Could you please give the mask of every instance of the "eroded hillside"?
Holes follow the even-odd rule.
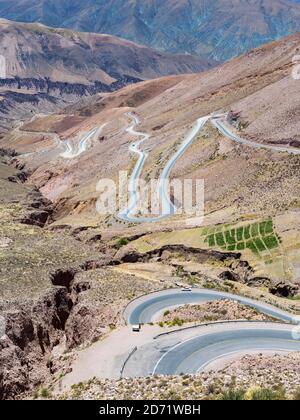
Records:
[[[295,314],[299,314],[300,267],[299,192],[300,163],[299,148],[299,81],[292,79],[293,57],[298,52],[299,34],[250,52],[244,56],[204,73],[161,78],[128,86],[114,93],[101,93],[59,112],[37,115],[14,128],[1,139],[1,147],[15,149],[19,154],[9,159],[10,167],[3,170],[2,189],[1,278],[4,294],[1,301],[1,311],[6,317],[15,316],[21,326],[15,331],[8,326],[4,355],[8,368],[0,373],[2,396],[13,396],[38,384],[51,372],[58,375],[61,366],[54,356],[58,346],[65,344],[65,350],[98,338],[122,322],[122,311],[127,302],[137,296],[152,290],[177,285],[191,285],[249,296],[288,310]],[[201,116],[223,114],[225,127],[237,137],[249,140],[244,143],[234,141],[217,130],[213,118],[208,120],[171,170],[171,178],[205,179],[205,216],[202,226],[188,227],[184,218],[178,215],[153,223],[127,223],[121,220],[116,211],[104,216],[97,213],[96,204],[99,195],[96,186],[101,177],[118,181],[119,171],[133,171],[137,158],[129,147],[137,141],[133,132],[131,115],[139,116],[138,130],[150,135],[142,147],[148,154],[141,174],[144,179],[158,178],[169,160],[179,148],[188,133]],[[22,384],[15,383],[10,371],[32,357],[38,357],[40,370],[30,378],[25,368]],[[44,363],[49,355],[53,364]],[[13,367],[7,360],[16,360]]]

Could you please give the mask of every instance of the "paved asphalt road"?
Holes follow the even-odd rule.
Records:
[[[139,201],[139,194],[138,189],[139,181],[144,164],[149,154],[139,149],[140,145],[149,139],[150,135],[146,133],[136,131],[135,127],[141,123],[138,116],[132,113],[125,114],[132,119],[132,124],[125,131],[130,134],[137,137],[141,137],[140,140],[137,140],[129,146],[129,151],[133,153],[137,154],[138,158],[130,178],[128,191],[129,193],[129,203],[127,208],[122,210],[117,216],[118,218],[127,222],[131,222],[140,223],[150,221],[150,220],[141,217],[141,218],[134,217]]]
[[[299,326],[286,323],[274,322],[224,321],[183,328],[174,328],[144,325],[139,333],[133,332],[129,325],[117,328],[104,339],[81,351],[78,357],[72,365],[72,372],[63,377],[62,384],[65,389],[79,382],[88,380],[93,377],[104,378],[135,377],[144,377],[152,375],[174,375],[182,373],[193,374],[204,370],[219,369],[233,359],[237,359],[246,354],[265,353],[270,354],[300,351],[300,339]],[[140,297],[129,304],[125,310],[124,316],[129,324],[135,324],[141,322],[149,322],[159,313],[170,307],[187,303],[196,303],[223,298],[236,300],[249,305],[282,320],[296,322],[296,317],[270,305],[260,302],[226,293],[203,289],[194,289],[190,292],[184,292],[179,289],[169,289]]]
[[[100,135],[100,133],[106,124],[103,124],[101,127],[97,127],[91,130],[85,134],[79,142],[77,146],[73,144],[73,142],[69,140],[64,143],[63,143],[65,151],[59,155],[62,157],[68,159],[72,159],[79,156],[87,150],[88,142],[98,131]]]
[[[170,199],[169,190],[169,186],[168,182],[170,174],[177,161],[183,156],[185,152],[193,142],[208,120],[209,120],[210,116],[206,116],[197,120],[196,123],[192,129],[187,135],[185,139],[178,150],[170,159],[167,163],[162,172],[159,182],[159,195],[161,200],[162,206],[162,213],[164,216],[173,215],[176,213],[176,208]]]
[[[207,365],[213,361],[235,353],[237,354],[246,352],[250,353],[254,351],[272,351],[276,352],[285,351],[300,351],[300,340],[296,340],[292,339],[291,331],[278,326],[278,329],[269,329],[266,327],[263,329],[254,329],[242,328],[227,330],[220,332],[202,335],[189,339],[178,344],[169,350],[159,359],[154,368],[152,373],[156,375],[170,375],[184,373],[196,373],[204,370]]]
[[[235,295],[228,293],[195,288],[190,292],[184,292],[179,289],[169,289],[143,296],[131,302],[126,308],[124,312],[124,318],[128,324],[149,323],[156,319],[158,315],[163,313],[164,311],[173,307],[180,306],[187,304],[194,304],[223,299],[227,299],[234,300],[252,307],[266,314],[283,321],[294,322],[295,316],[278,308],[272,306],[262,302],[257,301],[244,297]]]
[[[150,134],[143,132],[135,131],[135,127],[140,123],[138,116],[132,113],[126,113],[132,120],[132,124],[126,130],[129,134],[142,138],[129,146],[129,151],[138,155],[138,159],[130,179],[129,190],[130,198],[130,202],[127,208],[123,210],[118,214],[118,218],[127,222],[138,223],[153,223],[175,214],[177,209],[170,200],[168,183],[170,174],[177,161],[180,159],[202,129],[208,120],[211,120],[213,125],[225,136],[230,139],[241,144],[254,148],[262,148],[272,150],[278,152],[285,152],[291,154],[300,154],[300,150],[288,147],[263,144],[243,139],[231,132],[229,127],[224,122],[225,115],[220,115],[214,114],[199,118],[192,129],[187,135],[177,152],[171,158],[163,169],[162,173],[159,180],[158,194],[162,209],[162,214],[156,217],[149,218],[136,216],[138,209],[139,200],[138,187],[139,179],[141,175],[148,153],[140,150],[139,146],[150,138]]]
[[[138,347],[128,360],[123,371],[123,377],[140,377],[152,375],[174,375],[184,373],[194,374],[201,371],[209,370],[212,364],[221,368],[225,363],[246,354],[256,354],[261,352],[270,354],[300,351],[300,343],[299,336],[295,338],[293,334],[295,326],[284,324],[268,322],[237,322],[213,323],[192,328],[172,331],[168,334],[164,334]]]
[[[190,132],[189,132],[177,151],[166,164],[159,179],[158,190],[159,201],[161,204],[162,214],[156,217],[138,217],[136,216],[138,209],[139,202],[138,185],[145,162],[148,156],[146,152],[140,150],[139,146],[150,138],[150,134],[142,132],[135,131],[135,127],[140,123],[139,118],[133,113],[126,114],[132,119],[132,124],[126,130],[129,134],[142,138],[129,146],[129,151],[138,155],[138,159],[129,182],[129,187],[130,201],[128,207],[120,212],[117,216],[118,218],[127,222],[138,223],[153,223],[175,214],[176,213],[176,209],[174,205],[170,200],[169,191],[169,177],[172,170],[177,161],[180,159],[187,149],[192,143],[207,121],[210,117],[208,116],[198,119]]]
[[[212,122],[215,127],[225,136],[230,139],[241,144],[254,148],[260,148],[267,149],[278,152],[285,152],[291,154],[297,155],[300,154],[300,150],[291,147],[279,146],[264,144],[247,140],[239,137],[230,131],[229,127],[223,123],[225,122],[220,118],[212,118]]]

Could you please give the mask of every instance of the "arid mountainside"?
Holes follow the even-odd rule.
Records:
[[[62,140],[71,139],[76,143],[89,129],[106,124],[99,138],[92,142],[85,153],[73,159],[65,160],[58,156],[63,151],[52,147],[50,154],[41,153],[28,158],[27,165],[34,171],[31,177],[48,197],[57,202],[66,194],[71,196],[76,204],[78,190],[82,194],[82,183],[92,183],[105,175],[115,177],[120,169],[132,167],[132,157],[128,151],[128,146],[133,139],[125,130],[129,123],[126,112],[133,109],[141,119],[141,130],[152,133],[146,147],[151,151],[147,160],[144,173],[152,176],[159,172],[173,149],[199,117],[218,111],[235,111],[238,115],[233,127],[240,136],[262,143],[282,145],[292,143],[296,148],[299,141],[299,121],[298,116],[300,83],[292,77],[293,57],[298,51],[300,35],[297,35],[272,43],[216,68],[200,74],[168,77],[135,84],[113,93],[98,94],[75,105],[69,106],[64,113],[40,116],[7,135],[2,141],[3,146],[14,148],[23,153],[32,152],[36,147],[42,151],[43,141],[51,146],[51,133],[57,133]],[[250,147],[241,146],[222,138],[208,123],[204,133],[177,163],[172,176],[203,175],[207,182],[207,206],[216,209],[228,194],[240,194],[242,190],[236,191],[234,185],[255,174],[260,161],[270,165],[270,157],[274,162],[274,168],[281,164],[283,169],[296,164],[298,157],[281,153],[274,154],[266,150],[255,150]],[[218,178],[219,188],[213,184],[214,171],[224,170],[224,186]],[[239,206],[247,207],[252,196],[244,191],[238,202]],[[274,203],[265,203],[253,197],[253,205],[271,209]],[[86,205],[80,211],[93,211],[93,203],[90,208],[86,197]],[[250,165],[244,153],[257,163]],[[51,160],[42,167],[39,161]],[[277,198],[284,205],[285,196]],[[272,179],[270,171],[265,167],[266,174]],[[228,203],[237,202],[232,195]],[[46,179],[44,175],[46,169],[50,177]],[[94,169],[89,168],[92,160]],[[95,187],[91,186],[90,195]],[[236,174],[238,169],[240,177]],[[56,156],[57,160],[51,161]]]
[[[111,92],[135,82],[167,75],[197,72],[210,67],[212,62],[188,55],[172,55],[156,51],[110,35],[103,35],[87,33],[81,33],[64,29],[52,29],[40,24],[26,24],[16,23],[0,19],[0,53],[4,58],[5,75],[1,67],[0,94],[1,100],[0,105],[1,127],[9,125],[11,119],[27,116],[34,111],[43,112],[48,112],[68,103],[76,101],[84,96],[89,96],[98,92]]]
[[[246,284],[264,284],[275,294],[286,296],[297,294],[299,282],[299,259],[296,251],[299,243],[299,155],[238,144],[222,136],[209,121],[199,136],[176,164],[171,174],[172,178],[205,179],[205,226],[212,226],[209,236],[207,229],[185,230],[186,225],[179,216],[155,224],[128,226],[116,218],[116,214],[100,217],[96,210],[96,203],[99,196],[96,186],[101,177],[118,181],[119,170],[132,171],[136,161],[127,148],[136,139],[125,130],[131,124],[126,112],[134,111],[142,121],[139,129],[151,134],[146,146],[148,154],[142,174],[145,179],[156,179],[189,130],[198,118],[216,112],[234,112],[235,118],[227,121],[232,130],[241,137],[260,144],[285,146],[297,149],[299,145],[299,82],[292,77],[293,56],[297,54],[300,34],[274,42],[214,69],[200,74],[170,77],[148,81],[129,86],[115,93],[100,94],[75,106],[69,106],[63,114],[41,115],[6,135],[1,142],[3,146],[13,148],[25,155],[18,158],[28,166],[29,178],[54,205],[54,224],[88,225],[97,226],[107,232],[108,238],[127,235],[132,238],[147,233],[145,237],[132,242],[126,247],[139,253],[148,252],[179,244],[190,247],[237,251],[249,264],[249,271],[235,274]],[[64,148],[82,144],[87,133],[97,129],[97,133],[90,140],[84,153],[75,153],[68,158]],[[149,257],[135,256],[131,260],[149,262]],[[158,234],[154,231],[173,229],[174,234]],[[217,277],[223,272],[218,269],[214,271]],[[192,268],[186,267],[185,273],[193,272]],[[123,261],[131,262],[129,257]]]
[[[300,30],[300,11],[299,2],[291,0],[167,0],[149,0],[145,1],[135,0],[86,0],[82,1],[60,0],[52,0],[49,4],[48,0],[18,0],[12,4],[10,0],[0,0],[0,16],[13,20],[31,22],[40,22],[51,26],[71,28],[88,32],[108,33],[126,38],[136,42],[166,51],[176,53],[189,53],[218,60],[226,60],[265,43],[293,33]]]
[[[0,338],[1,357],[0,372],[0,398],[15,398],[39,386],[48,378],[56,384],[66,372],[75,347],[90,343],[124,323],[122,312],[127,303],[139,295],[158,289],[186,285],[219,290],[254,298],[300,314],[300,250],[299,199],[300,156],[289,151],[299,151],[299,104],[300,82],[292,77],[293,57],[299,53],[300,33],[264,46],[220,66],[199,74],[170,76],[136,83],[114,92],[102,92],[57,110],[32,116],[5,133],[0,140],[1,153],[0,178],[1,195],[0,254],[0,312],[5,321],[5,336]],[[205,183],[205,217],[202,225],[190,227],[180,214],[154,223],[126,223],[117,216],[118,207],[107,216],[97,212],[96,204],[100,194],[96,184],[103,178],[119,181],[119,170],[132,173],[137,161],[134,149],[138,139],[132,128],[132,114],[138,116],[140,122],[135,129],[150,135],[140,147],[148,153],[141,176],[147,181],[158,178],[198,118],[215,113],[224,114],[224,124],[236,135],[251,142],[238,143],[221,134],[209,119],[172,169],[170,178],[185,179],[203,179]],[[7,149],[13,149],[19,154],[10,153]],[[275,146],[265,149],[259,146]],[[99,387],[97,380],[92,386]]]
[[[149,152],[142,174],[145,179],[157,178],[165,165],[197,118],[216,112],[234,112],[235,120],[228,122],[232,130],[242,137],[263,144],[299,148],[299,82],[292,78],[293,63],[292,58],[298,52],[299,34],[280,41],[269,44],[208,72],[192,75],[168,77],[129,86],[115,93],[100,94],[80,104],[68,107],[65,113],[41,116],[13,131],[2,139],[2,147],[15,149],[25,155],[19,158],[21,162],[25,161],[30,173],[30,179],[55,206],[54,218],[57,224],[83,225],[82,223],[98,226],[113,235],[135,235],[155,230],[184,228],[186,224],[178,217],[149,226],[140,225],[128,228],[114,216],[100,217],[96,210],[96,202],[99,195],[95,186],[101,178],[110,178],[117,181],[119,170],[132,171],[136,160],[127,147],[136,139],[124,130],[131,124],[126,112],[133,111],[140,117],[142,131],[151,133],[146,147]],[[261,222],[269,224],[271,238],[266,239],[275,246],[275,257],[270,251],[262,258],[257,258],[257,247],[265,249],[254,233],[254,241],[260,245],[253,245],[249,237],[245,243],[217,241],[221,249],[228,245],[228,250],[242,250],[256,275],[270,278],[277,284],[286,279],[298,283],[297,245],[299,241],[297,214],[299,206],[299,156],[240,145],[224,137],[208,122],[199,136],[176,164],[170,176],[177,178],[205,179],[205,225],[223,224],[224,233],[234,223],[233,229],[248,229],[250,225]],[[148,246],[139,238],[135,250],[142,252],[170,244],[175,245],[179,238],[187,237],[185,245],[198,247],[213,246],[216,240],[199,231],[197,240],[191,240],[187,230],[180,235],[147,236]],[[100,127],[100,131],[89,143],[86,151],[71,158],[64,158],[64,144],[77,144],[86,134]],[[277,233],[282,231],[287,248],[291,247],[288,263],[281,265],[282,251],[278,244]],[[284,228],[287,222],[291,227],[288,234]],[[295,293],[291,290],[282,294]]]
[[[132,282],[132,276],[116,272],[108,267],[111,258],[105,256],[99,248],[99,238],[93,230],[86,231],[90,236],[90,240],[85,243],[80,239],[81,230],[55,229],[50,228],[53,211],[51,203],[43,197],[35,187],[25,183],[27,175],[25,170],[17,169],[14,154],[0,149],[0,213],[1,217],[0,230],[0,400],[17,398],[41,384],[49,377],[54,378],[66,373],[68,356],[67,352],[83,343],[87,344],[109,332],[116,324],[121,322],[121,311],[130,298],[151,291],[157,286],[140,278]]]
[[[141,79],[148,79],[166,75],[201,71],[209,65],[208,60],[202,62],[199,58],[187,55],[175,56],[159,52],[113,36],[79,32],[63,29],[52,29],[40,24],[26,24],[16,23],[0,19],[0,52],[6,59],[6,72],[7,78],[13,77],[43,79],[49,78],[51,81],[86,84],[96,82],[100,82],[108,85],[124,77],[133,77]]]

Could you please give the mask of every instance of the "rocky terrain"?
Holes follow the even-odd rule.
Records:
[[[141,294],[148,293],[162,287],[174,287],[177,277],[171,276],[162,283],[162,277],[150,279],[141,274],[127,272],[120,256],[118,241],[114,246],[114,240],[107,244],[95,228],[52,227],[53,207],[32,185],[25,183],[27,176],[26,170],[15,168],[17,156],[13,152],[1,151],[0,176],[1,199],[0,252],[1,267],[0,274],[0,311],[5,329],[0,341],[1,354],[0,385],[0,399],[12,399],[30,393],[33,388],[43,389],[43,383],[48,383],[68,371],[69,362],[75,353],[78,346],[87,345],[104,336],[123,323],[121,313],[128,302]],[[202,306],[206,320],[209,313],[218,318],[245,318],[264,319],[251,310],[232,303],[221,302]],[[186,309],[186,315],[194,311]],[[197,315],[198,322],[203,318]]]
[[[299,400],[299,373],[299,353],[292,354],[271,356],[263,355],[251,355],[245,356],[240,360],[232,363],[221,370],[204,373],[194,376],[185,375],[173,377],[155,377],[131,379],[122,379],[117,381],[92,379],[91,381],[74,386],[71,392],[61,395],[50,394],[52,390],[48,389],[48,398],[58,399],[95,400],[115,399],[144,400],[217,400],[283,400],[287,399]],[[37,393],[36,398],[41,394]]]
[[[1,325],[0,350],[0,399],[14,398],[38,385],[63,365],[60,357],[65,350],[100,337],[119,319],[122,306],[136,293],[151,291],[151,285],[143,281],[132,284],[132,277],[124,275],[115,278],[114,274],[103,270],[93,271],[93,267],[100,267],[108,264],[107,258],[99,252],[92,242],[90,246],[76,240],[76,233],[48,230],[46,226],[50,223],[53,209],[49,201],[42,197],[38,190],[32,186],[24,184],[26,172],[7,165],[13,157],[2,150],[0,160],[0,188],[1,192],[0,207],[1,220],[0,229],[0,304],[1,323],[4,320],[4,332]],[[119,296],[120,302],[116,300],[116,289],[125,291],[128,287],[127,296]]]
[[[63,109],[53,99],[51,110],[36,115],[29,106],[30,119],[25,116],[22,95],[36,95],[37,78],[27,80],[31,90],[28,94],[24,79],[10,79],[10,90],[17,93],[15,111],[25,119],[2,134],[0,160],[0,315],[6,329],[0,340],[0,399],[18,398],[37,389],[37,396],[49,396],[51,392],[42,385],[65,374],[73,351],[103,337],[122,324],[122,311],[129,301],[144,293],[177,285],[192,285],[235,293],[259,299],[298,314],[300,309],[299,155],[238,144],[226,138],[209,122],[174,167],[171,178],[205,179],[205,216],[202,226],[188,226],[184,217],[179,215],[154,223],[135,224],[122,221],[115,214],[99,215],[96,208],[99,192],[96,187],[101,177],[118,181],[119,170],[132,172],[136,161],[127,148],[137,138],[125,130],[132,124],[127,112],[134,112],[140,119],[139,130],[151,134],[147,143],[148,156],[142,175],[146,180],[157,178],[197,119],[216,111],[228,114],[226,124],[239,136],[261,144],[288,145],[297,149],[299,140],[299,81],[292,79],[293,57],[298,52],[300,35],[296,34],[283,40],[266,45],[209,71],[197,74],[171,76],[139,82],[114,92],[108,91],[89,96],[74,104],[73,100]],[[212,376],[198,378],[155,378],[117,382],[92,380],[89,384],[78,385],[66,398],[155,397],[159,386],[165,386],[165,398],[192,395],[196,398],[253,398],[259,394],[273,398],[296,398],[299,374],[294,365],[300,361],[293,355],[286,358],[287,366],[278,355],[271,367],[268,359],[250,359],[243,376],[239,365]],[[248,308],[222,302],[207,305],[204,310],[184,308],[164,316],[172,322],[178,317],[193,321],[211,318],[261,317]],[[67,145],[79,146],[91,129],[96,131],[83,152],[66,158],[63,153]],[[60,82],[54,85],[49,80],[39,88],[54,93],[64,96]],[[54,36],[61,36],[61,30],[46,29]],[[2,105],[6,110],[8,98],[4,92]],[[139,391],[132,392],[132,385],[139,385]],[[259,376],[260,363],[265,374]],[[231,378],[239,371],[236,382]]]
[[[295,32],[300,30],[299,20],[300,10],[297,0],[215,0],[208,2],[204,0],[168,0],[164,1],[156,0],[144,1],[110,0],[87,0],[74,3],[70,0],[52,0],[50,5],[46,0],[18,0],[12,5],[9,0],[0,0],[0,16],[13,20],[31,22],[40,22],[50,26],[70,28],[89,32],[108,33],[126,38],[136,42],[162,50],[175,53],[189,53],[220,60],[226,60],[265,43]]]
[[[102,218],[96,213],[95,203],[97,199],[96,183],[99,179],[109,177],[117,179],[119,170],[131,170],[133,161],[127,150],[132,138],[123,132],[130,122],[124,113],[132,109],[140,116],[143,130],[152,134],[147,146],[150,151],[143,173],[144,178],[157,178],[170,155],[197,118],[216,110],[239,111],[238,122],[231,126],[240,136],[263,143],[286,144],[287,136],[297,143],[299,122],[297,116],[299,83],[291,77],[293,68],[292,57],[298,51],[299,34],[284,40],[267,45],[220,67],[198,75],[170,77],[139,83],[116,92],[98,96],[75,106],[71,106],[62,114],[38,118],[3,139],[2,144],[6,147],[10,146],[24,153],[44,144],[54,131],[63,139],[71,138],[76,142],[82,133],[96,126],[106,125],[100,137],[87,152],[80,157],[66,161],[60,158],[58,148],[47,155],[39,153],[25,159],[31,174],[30,179],[55,205],[55,224],[80,225],[83,215],[91,226],[97,226],[109,236],[133,237],[137,235],[141,238],[131,242],[130,247],[139,252],[144,252],[179,243],[189,247],[211,249],[216,241],[228,251],[237,251],[252,269],[250,280],[256,277],[267,279],[260,287],[269,287],[282,281],[298,282],[297,244],[299,240],[298,226],[299,166],[299,156],[295,156],[237,145],[222,136],[208,123],[203,132],[175,166],[171,176],[178,178],[199,178],[205,180],[206,230],[186,229],[180,218],[162,222],[154,226],[126,226],[114,217]],[[264,235],[271,248],[258,257],[253,241],[260,247]],[[234,229],[238,236],[243,230],[250,241],[245,242],[230,238],[230,229]],[[269,221],[270,232],[261,236],[257,227]],[[297,290],[281,293],[286,296],[297,294]],[[278,107],[273,107],[274,97],[278,97]],[[208,228],[216,231],[210,235],[206,233]],[[213,226],[217,223],[222,225],[216,230]],[[174,232],[156,233],[170,229]],[[216,177],[216,173],[222,173],[223,177]],[[288,262],[282,262],[283,254]],[[228,237],[225,242],[221,235]]]
[[[178,324],[182,325],[187,322],[203,322],[223,320],[236,320],[245,319],[259,321],[270,320],[269,317],[239,303],[227,300],[210,302],[205,304],[197,305],[188,305],[174,309],[175,310],[166,311],[161,318],[160,322],[172,325]]]
[[[126,87],[115,93],[100,94],[69,107],[63,112],[46,116],[40,115],[2,138],[1,144],[7,148],[12,147],[26,156],[16,158],[20,165],[26,162],[30,180],[54,204],[53,225],[94,226],[107,241],[123,238],[123,263],[149,262],[180,244],[180,258],[164,258],[160,263],[175,268],[181,266],[186,276],[203,276],[234,281],[289,299],[292,306],[297,306],[299,291],[299,262],[297,247],[300,242],[298,217],[299,207],[299,156],[238,145],[221,136],[209,122],[197,139],[177,163],[172,173],[175,178],[205,179],[205,220],[203,228],[188,229],[180,216],[154,225],[126,225],[113,215],[102,217],[97,213],[95,204],[98,197],[96,186],[99,179],[109,177],[117,181],[119,170],[131,170],[134,162],[127,148],[133,139],[125,130],[130,122],[124,113],[133,109],[140,117],[142,130],[151,133],[147,146],[150,152],[143,173],[146,179],[157,178],[167,160],[196,119],[216,110],[235,111],[238,115],[231,127],[240,136],[263,143],[286,144],[287,136],[297,143],[299,121],[297,117],[299,83],[291,77],[293,68],[292,57],[297,53],[299,38],[298,34],[278,42],[274,42],[212,70],[200,74],[175,76],[147,81]],[[89,129],[106,124],[101,134],[82,156],[66,160],[61,157],[61,149],[53,145],[52,136],[58,136],[61,141],[72,139],[76,143]],[[197,267],[185,267],[182,258],[190,265],[198,263],[194,253],[198,251],[202,257],[206,254],[206,260],[200,259]],[[225,257],[211,263],[209,257],[215,250]],[[228,253],[230,262],[226,261],[224,250]],[[274,97],[278,98],[278,106],[274,106]],[[215,177],[220,172],[223,177]]]
[[[129,121],[122,115],[130,109],[134,108],[141,118],[142,124],[141,129],[147,130],[152,134],[147,146],[153,150],[145,166],[145,173],[154,176],[161,168],[173,149],[198,117],[220,109],[241,111],[240,119],[239,134],[248,138],[280,144],[286,142],[287,137],[296,141],[298,137],[299,125],[297,114],[299,83],[291,77],[293,67],[292,58],[297,53],[299,34],[282,41],[268,45],[213,70],[196,75],[165,78],[146,82],[127,87],[115,93],[99,95],[75,106],[67,107],[65,122],[72,116],[78,116],[82,119],[75,121],[72,130],[64,125],[62,116],[58,134],[65,138],[84,131],[86,126],[100,124],[104,122],[109,123],[104,132],[104,141],[100,142],[79,161],[73,160],[67,169],[76,184],[75,167],[79,164],[81,171],[80,179],[86,179],[85,167],[92,154],[94,161],[94,173],[90,174],[90,178],[103,175],[116,176],[118,170],[130,167],[131,161],[128,151],[128,145],[132,139],[124,131]],[[260,151],[239,147],[225,140],[208,124],[204,132],[178,163],[173,175],[183,177],[188,174],[205,178],[207,186],[208,209],[212,210],[222,207],[221,200],[239,205],[252,210],[261,208],[284,208],[288,199],[284,192],[288,192],[292,204],[297,194],[291,188],[297,188],[296,177],[298,157],[280,155],[279,157],[267,151]],[[257,172],[269,185],[269,203],[264,199],[258,202],[252,192]],[[48,131],[57,131],[57,117],[44,119]],[[218,179],[218,187],[213,183],[215,169],[225,172],[224,181]],[[43,123],[42,119],[37,119],[37,125],[31,124],[30,130],[40,131]],[[9,138],[3,140],[3,145],[14,142],[14,148],[19,147],[11,133]],[[273,97],[278,97],[278,107],[273,106]],[[120,161],[116,151],[121,149],[123,153]],[[231,176],[237,170],[240,177]],[[257,194],[262,182],[256,185]],[[103,165],[103,161],[110,162],[109,166]],[[72,196],[76,201],[76,188]],[[62,161],[56,167],[66,164]],[[66,192],[71,185],[65,185]],[[218,202],[213,206],[212,201]],[[238,189],[234,188],[238,182]],[[286,187],[282,188],[284,182]]]

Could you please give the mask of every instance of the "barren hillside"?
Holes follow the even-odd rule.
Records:
[[[109,35],[104,35],[89,33],[82,33],[70,30],[49,28],[41,24],[23,24],[0,19],[0,52],[5,60],[5,72],[0,81],[0,128],[9,126],[12,120],[28,117],[35,112],[50,112],[86,96],[92,95],[98,92],[111,92],[138,81],[168,75],[197,72],[211,67],[215,62],[188,55],[173,55],[161,52]]]

